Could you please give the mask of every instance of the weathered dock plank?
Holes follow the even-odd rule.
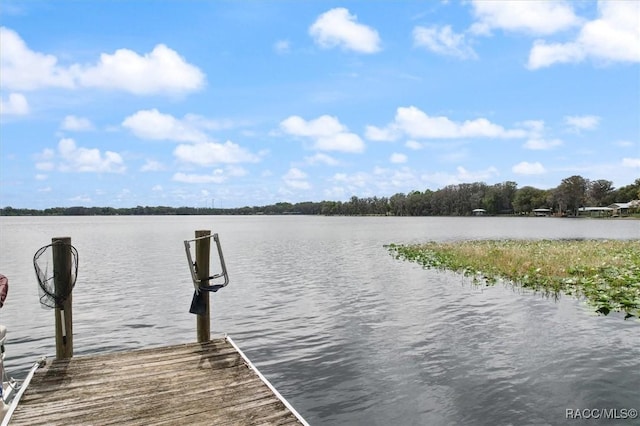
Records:
[[[216,339],[208,342],[185,344],[165,347],[49,361],[35,373],[11,418],[10,425],[158,425],[290,425],[307,423],[257,373],[229,339]]]

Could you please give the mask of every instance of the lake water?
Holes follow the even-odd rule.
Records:
[[[455,273],[432,271],[390,257],[383,244],[439,240],[515,238],[583,238],[640,239],[640,221],[536,218],[442,218],[254,216],[125,217],[0,217],[0,272],[10,277],[10,291],[4,308],[0,310],[0,322],[8,327],[7,366],[16,376],[24,376],[32,363],[43,354],[55,355],[53,310],[40,308],[32,258],[37,249],[50,243],[52,237],[70,236],[79,253],[79,275],[73,295],[74,347],[76,355],[141,348],[196,341],[195,316],[188,312],[193,292],[182,240],[193,238],[195,229],[209,229],[220,234],[231,283],[212,297],[212,335],[229,334],[274,385],[312,425],[531,425],[582,424],[565,418],[567,409],[640,409],[640,321],[623,319],[621,313],[599,318],[581,301],[565,296],[556,301],[504,285],[477,287]]]

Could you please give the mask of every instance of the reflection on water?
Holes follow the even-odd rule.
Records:
[[[472,424],[564,424],[566,408],[640,408],[640,322],[622,320],[622,316],[598,317],[579,301],[564,296],[558,302],[503,285],[476,287],[457,274],[425,270],[416,265],[392,259],[382,244],[452,239],[506,238],[640,238],[640,221],[518,218],[385,218],[255,217],[154,217],[0,218],[1,252],[0,271],[10,278],[10,291],[6,306],[0,311],[0,321],[9,328],[8,368],[23,372],[42,354],[55,354],[53,312],[39,308],[36,283],[31,264],[33,253],[53,237],[70,236],[80,255],[80,272],[74,295],[74,342],[76,355],[195,341],[195,317],[188,312],[193,291],[181,240],[192,238],[196,228],[219,232],[232,284],[212,297],[212,328],[215,334],[229,333],[274,385],[311,424]]]

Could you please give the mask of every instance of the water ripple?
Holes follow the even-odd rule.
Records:
[[[53,312],[38,308],[36,286],[30,261],[34,251],[55,235],[69,234],[80,253],[80,274],[74,294],[74,341],[77,355],[194,341],[195,317],[188,312],[193,292],[181,241],[192,237],[194,229],[210,229],[220,234],[231,279],[230,286],[211,296],[213,334],[229,333],[266,376],[311,424],[353,425],[424,424],[432,425],[563,424],[565,408],[612,407],[637,407],[640,384],[640,322],[622,320],[621,316],[596,317],[581,302],[567,296],[556,301],[504,285],[477,287],[458,274],[425,270],[414,264],[394,260],[382,246],[387,243],[468,238],[628,238],[639,233],[630,221],[578,221],[484,218],[171,217],[55,218],[0,218],[2,240],[0,268],[11,280],[10,296],[0,319],[9,329],[7,368],[22,375],[40,355],[54,353]]]

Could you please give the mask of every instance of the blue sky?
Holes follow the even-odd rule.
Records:
[[[1,1],[0,6],[0,207],[37,208],[77,205],[127,207],[146,205],[236,207],[300,201],[347,200],[351,197],[386,196],[465,182],[483,181],[490,184],[512,180],[525,187],[552,188],[571,175],[610,180],[618,187],[632,183],[640,174],[640,2],[632,1],[286,1],[73,1]]]

